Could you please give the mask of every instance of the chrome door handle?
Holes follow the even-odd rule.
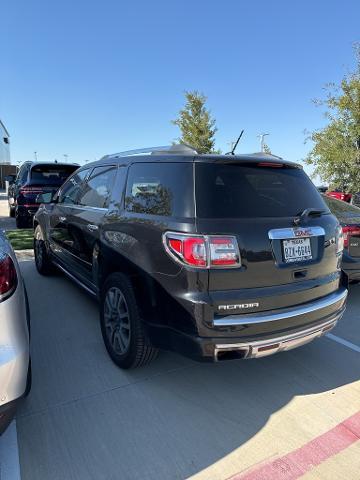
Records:
[[[99,227],[96,225],[92,224],[88,224],[87,227],[88,230],[90,231],[94,231],[98,230]]]
[[[60,216],[59,219],[60,222],[65,222],[66,221],[66,217],[62,216]]]

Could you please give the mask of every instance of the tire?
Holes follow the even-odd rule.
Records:
[[[16,226],[19,230],[20,229],[28,228],[29,224],[29,222],[27,218],[16,215],[16,212],[15,214]]]
[[[145,332],[140,315],[133,287],[129,279],[124,275],[120,273],[114,273],[108,277],[102,289],[100,305],[100,317],[101,329],[104,342],[109,355],[115,364],[122,369],[127,369],[136,368],[148,364],[157,356],[158,350],[152,346]]]
[[[49,255],[48,250],[45,243],[42,230],[40,226],[38,225],[35,230],[34,235],[34,251],[35,263],[37,270],[40,274],[45,276],[50,275],[54,272],[55,268],[53,264]]]

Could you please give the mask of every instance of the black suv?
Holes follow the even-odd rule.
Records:
[[[24,228],[31,225],[32,218],[39,206],[36,202],[36,197],[41,193],[51,192],[55,193],[64,182],[75,170],[79,168],[79,164],[57,163],[49,163],[28,161],[22,164],[16,177],[12,176],[6,177],[12,182],[9,187],[8,194],[9,216],[13,217],[15,216],[17,228]]]
[[[296,347],[322,335],[333,327],[344,312],[347,294],[347,281],[340,269],[343,240],[341,228],[312,183],[299,165],[265,154],[239,155],[200,155],[185,146],[157,149],[151,154],[146,150],[110,155],[97,162],[80,168],[62,187],[51,200],[49,195],[40,196],[43,203],[34,218],[34,245],[36,265],[40,273],[49,274],[55,266],[100,300],[100,316],[103,339],[113,361],[122,368],[136,367],[151,360],[159,348],[179,352],[195,359],[218,361],[229,359],[259,357]]]

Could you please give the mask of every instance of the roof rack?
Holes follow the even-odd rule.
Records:
[[[196,155],[198,152],[192,146],[185,144],[174,144],[176,145],[166,146],[151,147],[125,151],[113,154],[107,155],[106,154],[106,158],[114,158],[132,156],[149,154],[154,155],[174,154],[183,155]]]

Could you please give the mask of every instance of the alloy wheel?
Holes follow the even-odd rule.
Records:
[[[130,325],[130,316],[127,304],[124,296],[120,289],[116,287],[112,287],[106,293],[104,305],[104,324],[109,342],[114,350],[118,354],[125,354],[129,348],[130,342],[130,334],[131,330]]]

